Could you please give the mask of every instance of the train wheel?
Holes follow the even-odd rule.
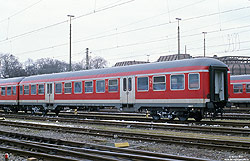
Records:
[[[55,110],[56,117],[57,116],[59,116],[60,110]]]
[[[202,116],[201,113],[196,113],[194,117],[195,121],[197,121],[197,122],[202,120]]]
[[[152,115],[153,120],[160,120],[160,115],[156,114],[154,115]]]
[[[48,112],[48,110],[43,110],[42,113],[43,116],[46,116]]]
[[[181,121],[187,121],[188,119],[188,115],[180,115],[182,116],[178,116],[178,119]]]

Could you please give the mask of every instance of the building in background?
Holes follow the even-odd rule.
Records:
[[[242,56],[227,56],[219,57],[216,55],[215,55],[212,57],[209,58],[214,58],[219,60],[223,62],[228,65],[228,66],[230,70],[232,75],[239,75],[250,74],[250,57]],[[160,57],[157,61],[157,62],[168,61],[178,60],[178,55],[176,54],[174,55],[160,56]],[[193,57],[189,54],[180,54],[180,59],[200,58],[203,58],[201,57]]]
[[[113,66],[126,66],[130,65],[139,64],[149,63],[150,62],[141,61],[137,61],[133,60],[135,61],[128,61],[118,62]]]

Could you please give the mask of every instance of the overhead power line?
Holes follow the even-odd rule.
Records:
[[[28,35],[32,33],[33,33],[46,29],[60,25],[67,22],[69,20],[66,20],[62,21],[46,26],[30,31],[17,35],[10,37],[7,39],[9,40],[17,38]],[[109,9],[110,9],[123,5],[127,4],[136,0],[128,0],[130,1],[125,1],[125,2],[113,5],[93,11],[89,13],[84,14],[79,16],[77,16],[71,20],[73,20],[78,19],[84,17],[97,13],[108,10]],[[3,42],[8,40],[1,40],[0,42]]]
[[[176,38],[174,37],[169,38],[169,36],[168,34],[167,36],[168,38],[165,38],[166,36],[165,37],[157,40],[153,40],[149,41],[140,42],[129,44],[127,44],[116,46],[111,47],[107,48],[99,49],[93,51],[113,50],[111,49],[113,49],[125,47],[139,45],[150,43],[152,43],[162,41],[174,39]],[[41,51],[55,48],[63,46],[68,45],[68,43],[64,43],[60,44],[47,47],[34,50],[27,51],[19,53],[16,53],[16,55],[21,55],[30,53],[37,52]],[[250,25],[246,25],[244,26],[235,27],[219,30],[207,31],[207,33],[214,33],[224,31],[232,30],[237,29],[250,27]],[[184,38],[185,37],[189,37],[201,35],[201,33],[197,33],[193,34],[185,35],[181,36]],[[79,41],[76,41],[72,43],[76,43]],[[85,41],[87,41],[86,39]]]
[[[43,0],[40,0],[26,7],[25,8],[18,11],[14,13],[6,18],[2,19],[0,22],[1,23],[19,14],[20,14],[25,11],[29,9],[30,8],[31,8],[41,2]]]

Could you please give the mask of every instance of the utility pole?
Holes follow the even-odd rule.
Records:
[[[205,56],[205,34],[207,34],[207,32],[202,32],[204,35],[204,58]]]
[[[70,19],[70,36],[69,40],[70,38],[69,47],[69,71],[73,70],[72,69],[71,64],[71,18],[75,17],[73,16],[75,15],[67,15]]]
[[[176,19],[178,22],[178,29],[177,27],[178,33],[178,60],[180,60],[180,33],[179,20],[180,22],[181,18],[176,18]]]
[[[89,50],[90,49],[86,48],[86,70],[90,69],[89,68],[89,54],[88,56],[89,52]]]
[[[147,62],[149,62],[149,57],[150,55],[148,53],[147,58]]]

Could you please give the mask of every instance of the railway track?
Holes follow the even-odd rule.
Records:
[[[248,128],[250,124],[250,121],[241,122],[239,121],[220,120],[214,121],[216,120],[203,120],[199,122],[198,122],[194,120],[183,121],[163,119],[159,120],[154,120],[151,118],[147,118],[144,116],[131,116],[127,114],[129,116],[120,115],[122,114],[117,115],[111,114],[103,114],[97,115],[95,112],[94,115],[91,111],[91,113],[77,114],[60,114],[59,117],[55,117],[55,115],[49,113],[48,117],[44,117],[44,119],[50,119],[57,118],[59,119],[64,118],[71,119],[84,120],[88,119],[103,120],[112,120],[129,121],[148,122],[164,123],[181,124],[191,124],[195,125],[220,126],[239,127],[243,127]],[[24,113],[12,114],[6,114],[0,113],[0,117],[13,118],[17,117],[18,118],[22,118],[31,117],[31,119],[36,119],[36,118],[32,116],[40,116],[43,114],[39,113],[35,115],[28,115]],[[38,117],[39,120],[42,117]],[[132,114],[135,115],[137,114]]]
[[[113,115],[121,117],[121,116],[130,117],[146,117],[146,113],[121,113],[117,112],[113,113],[107,112],[78,112],[78,114],[83,116],[90,115],[94,117],[102,116],[106,116]],[[222,117],[218,115],[216,119],[220,119],[243,120],[250,120],[250,114],[242,113],[237,113],[229,112],[225,112]],[[63,111],[62,113],[61,111],[61,115],[66,115],[74,114],[74,112],[67,112]],[[206,117],[209,119],[210,119],[210,117]]]
[[[1,144],[0,149],[6,151],[14,153],[26,155],[30,155],[34,157],[50,159],[51,160],[70,161],[74,161],[86,159],[91,160],[116,161],[124,160],[124,161],[128,160],[145,161],[143,160],[154,161],[172,161],[177,160],[200,161],[206,161],[205,159],[183,156],[171,155],[167,154],[144,151],[126,148],[117,148],[109,146],[100,145],[78,142],[47,138],[30,135],[26,135],[18,133],[9,133],[4,131],[0,131],[0,142]]]
[[[171,144],[175,144],[189,146],[196,146],[200,148],[220,149],[230,151],[250,152],[250,142],[248,141],[223,140],[208,138],[189,137],[181,136],[177,136],[162,134],[140,133],[134,132],[107,130],[87,128],[60,126],[45,124],[42,125],[40,124],[33,123],[17,122],[1,121],[1,125],[9,126],[13,126],[21,128],[26,128],[44,130],[55,130],[57,131],[84,135],[88,135],[102,137],[114,138],[114,136],[121,139],[125,139],[141,141],[161,143]]]
[[[88,124],[102,125],[115,126],[125,127],[134,128],[142,128],[146,129],[163,130],[185,131],[190,132],[204,133],[208,133],[224,135],[231,135],[250,136],[250,129],[248,128],[238,128],[226,127],[206,126],[201,126],[190,124],[174,124],[162,123],[164,124],[158,123],[137,122],[113,121],[97,120],[88,120],[84,119],[80,120],[78,119],[64,118],[57,118],[53,117],[53,118],[48,117],[44,117],[24,116],[26,117],[20,116],[13,116],[8,118],[16,118],[28,120],[35,120],[61,122],[79,123]]]

